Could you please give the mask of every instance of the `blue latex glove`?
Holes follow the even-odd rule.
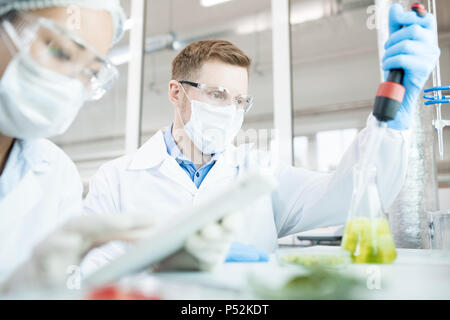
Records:
[[[269,261],[269,255],[265,252],[256,248],[256,247],[251,245],[247,245],[237,242],[233,242],[227,254],[225,262],[265,262]]]
[[[419,17],[414,11],[404,11],[401,5],[395,3],[390,10],[389,22],[390,36],[385,45],[386,52],[382,62],[382,67],[387,78],[388,70],[395,69],[404,69],[405,72],[404,85],[406,89],[405,98],[394,120],[388,122],[388,127],[397,130],[404,130],[409,128],[411,115],[414,107],[416,106],[418,98],[424,86],[435,66],[440,56],[440,49],[438,48],[436,36],[436,22],[434,16],[428,13],[423,17]],[[401,25],[405,27],[400,29]]]

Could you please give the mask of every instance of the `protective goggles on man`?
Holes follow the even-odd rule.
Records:
[[[81,82],[86,90],[86,100],[98,100],[110,89],[113,83],[118,77],[118,70],[107,58],[79,37],[52,21],[29,13],[13,10],[2,17],[0,21],[0,38],[12,56],[22,51],[26,51],[33,60],[40,66]]]
[[[213,87],[198,83],[184,80],[179,81],[179,83],[184,84],[200,89],[203,96],[206,100],[205,102],[207,102],[215,106],[224,106],[228,105],[233,104],[239,109],[241,109],[247,112],[251,109],[254,99],[252,96],[242,94],[237,96],[233,97],[230,92],[227,88],[219,87]]]

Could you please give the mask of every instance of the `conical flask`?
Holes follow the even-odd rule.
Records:
[[[396,249],[390,229],[380,201],[376,178],[376,167],[373,165],[368,165],[363,169],[358,165],[354,166],[353,179],[354,185],[350,210],[342,241],[342,248],[350,252],[352,261],[356,263],[390,263],[394,261],[396,257]]]

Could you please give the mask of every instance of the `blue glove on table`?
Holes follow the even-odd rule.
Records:
[[[386,74],[386,79],[389,70],[394,69],[402,69],[406,72],[403,84],[406,89],[405,98],[394,120],[388,122],[388,127],[397,130],[404,130],[409,128],[412,111],[416,104],[423,87],[428,79],[436,64],[440,55],[440,50],[437,44],[436,33],[436,21],[433,15],[427,13],[425,17],[420,17],[413,11],[404,11],[401,5],[395,4],[390,8],[389,24],[390,36],[385,45],[386,52],[382,62],[382,67]]]
[[[233,242],[230,248],[226,257],[225,262],[265,262],[269,261],[269,255],[265,252],[256,248],[256,247],[251,245],[247,245],[237,242]]]

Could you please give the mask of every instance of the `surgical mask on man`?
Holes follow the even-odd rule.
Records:
[[[80,80],[70,78],[42,67],[33,60],[27,51],[21,51],[15,55],[8,65],[0,81],[0,134],[21,139],[49,138],[61,134],[67,130],[77,115],[85,100],[85,89]]]
[[[223,152],[232,142],[241,128],[244,117],[244,110],[237,108],[234,104],[225,106],[214,106],[204,102],[190,99],[184,90],[183,86],[181,86],[191,103],[191,113],[190,120],[184,125],[184,129],[187,134],[196,147],[204,154],[213,154]]]

